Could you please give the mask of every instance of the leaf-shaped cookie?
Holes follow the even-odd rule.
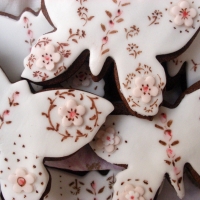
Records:
[[[104,122],[106,117],[113,109],[113,105],[106,100],[94,95],[80,91],[72,90],[54,90],[41,92],[36,94],[32,94],[26,81],[18,82],[14,84],[10,84],[1,69],[0,76],[1,81],[0,92],[1,96],[0,117],[0,135],[1,139],[0,146],[0,172],[1,187],[3,195],[6,200],[12,200],[10,199],[21,200],[25,195],[27,199],[33,200],[40,199],[44,192],[49,181],[49,176],[43,164],[44,157],[59,157],[68,156],[75,152],[83,146],[91,141],[96,133]],[[91,120],[90,119],[93,115],[97,116]],[[87,130],[88,125],[91,129]]]

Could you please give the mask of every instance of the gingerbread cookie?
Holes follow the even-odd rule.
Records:
[[[105,124],[97,134],[95,138],[90,144],[91,146],[97,154],[99,156],[109,162],[117,164],[127,164],[128,168],[117,175],[114,187],[114,196],[113,200],[121,200],[130,199],[131,195],[140,200],[148,200],[153,199],[163,180],[164,175],[168,172],[171,182],[179,197],[183,198],[184,194],[183,175],[183,168],[186,163],[190,163],[195,171],[200,175],[200,163],[199,159],[200,145],[199,146],[200,136],[199,132],[200,126],[200,115],[199,111],[200,107],[200,90],[193,91],[195,88],[190,88],[182,101],[176,109],[169,109],[164,107],[160,107],[159,113],[154,117],[153,121],[142,120],[132,116],[118,115],[109,116]]]
[[[170,76],[174,76],[178,73],[180,69],[186,61],[187,68],[186,66],[186,68],[187,80],[186,78],[187,84],[188,88],[189,87],[196,82],[200,80],[200,57],[199,59],[200,52],[199,54],[200,48],[200,35],[199,33],[189,48],[182,54],[178,57],[172,60],[167,63],[167,69]]]
[[[21,76],[34,82],[39,82],[52,79],[65,72],[78,56],[86,49],[90,49],[90,60],[89,64],[91,72],[94,76],[98,76],[101,71],[106,58],[110,56],[115,60],[117,69],[118,88],[124,101],[132,114],[139,113],[140,115],[151,116],[155,115],[162,100],[162,91],[166,83],[164,70],[156,58],[157,55],[160,61],[163,60],[160,55],[169,54],[183,48],[198,30],[199,26],[199,14],[200,4],[197,0],[193,1],[189,0],[167,0],[163,2],[159,0],[152,0],[147,2],[124,0],[109,0],[105,2],[98,0],[93,1],[69,0],[59,0],[54,3],[50,0],[43,0],[43,10],[50,21],[57,29],[53,32],[39,38],[39,39],[29,55],[25,58],[24,63],[25,70]],[[173,56],[171,55],[164,59],[168,60]],[[38,72],[41,76],[36,75]]]
[[[5,200],[20,200],[26,198],[30,200],[35,200],[39,199],[43,196],[49,181],[49,176],[43,164],[44,157],[51,157],[56,158],[71,155],[86,144],[91,141],[101,125],[103,124],[107,115],[113,110],[113,106],[108,101],[94,95],[85,92],[73,90],[54,90],[42,92],[36,94],[32,94],[26,81],[21,81],[14,84],[10,83],[0,69],[0,76],[1,82],[0,91],[1,95],[0,122],[0,131],[1,137],[0,152],[1,150],[0,159],[1,164],[0,169],[1,189]]]
[[[103,79],[97,82],[95,82],[92,80],[92,76],[90,71],[88,63],[84,63],[84,65],[71,77],[66,81],[60,84],[65,88],[72,88],[85,91],[103,97],[105,93],[104,90],[105,82]]]

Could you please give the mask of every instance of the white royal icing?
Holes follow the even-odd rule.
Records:
[[[43,164],[44,157],[61,157],[70,155],[91,141],[101,126],[105,121],[106,116],[113,110],[113,105],[106,100],[94,95],[80,91],[63,89],[64,90],[54,90],[42,92],[35,94],[31,94],[27,81],[21,81],[14,84],[10,83],[0,69],[0,77],[1,81],[0,90],[1,97],[0,116],[0,136],[1,140],[0,147],[0,163],[1,161],[0,172],[1,188],[3,195],[6,200],[20,200],[26,198],[30,200],[35,200],[40,199],[46,188],[49,178],[48,174]],[[83,114],[84,120],[76,126],[67,127],[62,125],[62,116],[59,115],[58,110],[60,106],[64,106],[68,101],[77,103],[78,107],[78,113]]]
[[[182,54],[178,57],[172,60],[167,63],[167,69],[169,73],[170,76],[174,76],[178,73],[180,69],[186,61],[186,75],[187,85],[188,87],[200,80],[200,52],[199,54],[200,48],[200,34],[198,34],[188,49]]]
[[[67,70],[67,69],[80,54],[84,49],[90,49],[90,61],[89,63],[92,74],[96,76],[101,72],[103,64],[108,56],[112,57],[116,63],[119,79],[120,91],[130,108],[142,115],[149,116],[155,115],[162,100],[162,91],[166,82],[164,70],[156,58],[157,55],[169,54],[182,48],[192,37],[199,27],[199,3],[197,0],[193,1],[189,0],[187,1],[191,8],[197,12],[197,16],[193,18],[193,24],[191,27],[179,26],[173,22],[174,17],[170,12],[170,8],[182,2],[178,0],[173,1],[169,0],[162,1],[158,0],[145,1],[117,0],[110,0],[102,2],[101,0],[92,1],[70,0],[65,1],[59,0],[54,3],[50,0],[45,0],[45,6],[53,24],[57,28],[55,32],[47,34],[39,39],[29,55],[25,58],[24,63],[25,69],[22,76],[35,82],[39,82],[51,79]],[[49,71],[44,69],[40,70],[40,77],[35,74],[38,69],[34,60],[34,51],[44,47],[46,44],[51,44],[57,47],[57,52],[61,54],[61,59],[55,66],[55,70]],[[155,87],[159,88],[158,94],[152,97],[150,101],[142,101],[140,97],[135,97],[132,92],[135,85],[134,80],[138,77],[146,78],[148,76],[152,76],[155,80]]]
[[[104,128],[113,127],[121,139],[120,143],[117,147],[116,151],[110,153],[102,149],[95,148],[98,141],[97,135],[95,138],[90,144],[98,156],[111,163],[120,164],[127,164],[129,168],[119,173],[116,177],[117,180],[114,186],[114,195],[113,200],[123,200],[130,191],[134,192],[136,187],[141,187],[145,190],[138,196],[148,200],[153,199],[163,180],[166,173],[168,173],[172,184],[177,193],[180,198],[183,198],[184,194],[183,175],[185,163],[190,163],[195,171],[200,175],[200,162],[199,157],[200,147],[199,143],[200,139],[200,135],[199,131],[200,127],[200,90],[197,90],[191,94],[187,94],[177,108],[171,109],[161,107],[159,112],[152,121],[143,120],[132,116],[112,115],[107,118]]]
[[[94,82],[92,79],[92,75],[91,75],[89,67],[87,63],[85,63],[74,75],[64,82],[60,84],[65,88],[72,88],[76,89],[81,90],[95,94],[102,97],[104,96],[105,92],[104,90],[105,82],[103,79],[97,82]]]
[[[64,200],[73,200],[77,199],[84,200],[112,200],[113,192],[113,185],[115,182],[115,175],[120,171],[118,170],[112,170],[106,175],[102,175],[98,172],[94,171],[87,174],[83,176],[79,176],[71,174],[61,171],[53,169],[49,169],[52,179],[52,186],[51,190],[48,195],[44,196],[44,200],[53,200],[62,198]]]
[[[4,28],[0,28],[0,65],[7,75],[10,81],[13,82],[19,81],[21,77],[21,74],[24,68],[23,65],[23,60],[26,55],[30,52],[32,47],[36,42],[38,37],[45,33],[49,32],[53,29],[48,22],[41,11],[37,16],[30,12],[26,11],[20,17],[18,21],[9,17],[0,14],[0,23]]]

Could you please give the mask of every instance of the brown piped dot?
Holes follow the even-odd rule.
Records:
[[[36,168],[35,164],[34,166],[33,164],[33,168]]]
[[[8,162],[8,159],[7,158],[3,159],[7,162]]]

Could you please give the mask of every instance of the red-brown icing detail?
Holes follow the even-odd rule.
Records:
[[[32,53],[28,59],[28,63],[25,65],[30,69],[31,69],[33,65],[36,60],[35,54],[34,56]]]
[[[191,62],[193,63],[193,67],[190,69],[195,71],[193,72],[196,72],[198,67],[200,66],[200,63],[196,63],[192,58]]]
[[[123,16],[122,18],[123,11],[123,7],[126,6],[130,5],[130,2],[124,3],[122,4],[121,0],[113,0],[113,1],[116,5],[118,8],[116,13],[113,13],[107,10],[105,10],[105,14],[107,15],[108,19],[108,23],[109,25],[107,26],[103,24],[100,25],[103,32],[105,32],[105,34],[103,38],[102,39],[101,51],[101,55],[103,55],[109,52],[111,50],[108,48],[105,49],[104,47],[109,41],[109,37],[114,34],[118,33],[118,30],[114,29],[114,27],[116,23],[120,23],[124,21]]]
[[[133,56],[136,60],[137,56],[141,54],[142,52],[143,51],[139,50],[139,46],[136,45],[136,44],[130,43],[132,44],[128,44],[127,50],[129,53],[129,55]]]
[[[100,126],[98,125],[98,121],[99,115],[103,112],[98,111],[95,103],[95,100],[98,100],[98,97],[93,97],[95,98],[87,96],[91,101],[92,103],[92,105],[90,109],[93,110],[95,110],[95,115],[93,115],[90,119],[92,122],[94,119],[94,129],[96,126]]]
[[[10,107],[14,106],[18,106],[20,104],[14,101],[16,100],[16,99],[20,93],[17,91],[15,92],[14,92],[11,98],[8,98]]]
[[[95,181],[92,181],[90,184],[90,189],[86,189],[87,192],[94,195],[95,198],[96,194],[100,194],[104,191],[105,187],[104,185],[102,188],[98,189],[97,190]]]
[[[34,35],[33,32],[33,30],[31,28],[32,24],[28,18],[26,17],[24,17],[23,20],[24,24],[24,28],[26,29],[28,37],[30,37],[26,40],[25,41],[26,43],[30,45],[30,49],[31,51],[31,46],[32,48],[34,41],[35,43],[35,39],[33,35]]]
[[[42,115],[46,117],[47,119],[48,117],[48,121],[50,126],[46,128],[48,129],[47,130],[51,131],[55,131],[56,132],[60,135],[62,136],[62,137],[61,141],[63,142],[65,140],[69,138],[73,138],[70,133],[69,134],[67,130],[66,129],[65,133],[60,133],[59,131],[60,125],[58,122],[55,126],[53,123],[51,117],[51,112],[56,106],[56,104],[54,103],[56,99],[52,100],[53,99],[49,98],[48,99],[50,103],[50,105],[47,113],[44,113],[43,111]]]
[[[81,7],[79,7],[77,11],[78,15],[80,18],[80,19],[84,21],[83,27],[84,26],[89,22],[87,21],[91,21],[94,17],[95,16],[88,16],[88,11],[89,11],[87,7],[82,5],[86,2],[87,4],[87,0],[82,0],[84,1],[80,0],[75,0],[78,1],[80,3]]]
[[[57,47],[58,52],[64,57],[67,58],[71,55],[71,50],[67,50],[66,47],[70,45],[67,43],[61,43],[57,42],[58,46]]]
[[[55,98],[53,99],[48,97],[49,105],[48,111],[46,112],[44,112],[40,113],[48,119],[49,126],[45,128],[49,131],[53,131],[62,136],[61,142],[69,138],[74,138],[75,143],[76,142],[81,138],[85,138],[89,135],[87,133],[83,133],[79,130],[77,128],[76,135],[77,136],[72,136],[72,134],[67,131],[66,129],[64,133],[62,133],[60,131],[60,123],[55,123],[52,121],[51,114],[52,110],[53,110],[58,106],[56,103],[57,98],[64,99],[66,99],[66,96],[71,97],[76,97],[74,92],[76,91],[72,90],[68,89],[70,90],[64,92],[56,91],[55,94]],[[96,101],[100,98],[96,97],[95,97],[85,96],[91,101],[91,105],[90,110],[94,110],[94,114],[89,118],[91,121],[94,121],[94,123],[93,127],[86,125],[85,128],[87,130],[93,131],[95,127],[99,126],[98,124],[99,116],[103,112],[100,112],[97,108],[95,101]],[[84,98],[83,95],[82,93],[82,98]],[[72,114],[73,116],[73,113]]]
[[[62,66],[58,67],[57,71],[54,73],[54,76],[57,76],[67,69],[68,68],[64,66],[64,63]]]
[[[71,187],[70,193],[73,195],[78,195],[80,192],[82,184],[83,185],[85,185],[83,182],[79,181],[76,179],[74,181],[69,184],[70,189]]]
[[[48,44],[53,40],[50,39],[45,37],[41,40],[40,38],[39,40],[36,44],[35,47],[40,47],[41,49],[42,46],[46,46]]]
[[[33,73],[33,77],[37,77],[38,79],[41,78],[43,82],[44,81],[49,77],[47,74],[40,71],[34,71]]]
[[[150,22],[149,26],[154,25],[158,25],[160,22],[159,21],[163,16],[162,12],[158,10],[156,10],[150,15],[152,16],[148,16],[148,18]]]
[[[182,175],[181,170],[177,167],[177,163],[181,160],[181,157],[176,155],[176,153],[173,148],[175,146],[180,144],[181,143],[177,140],[173,141],[173,133],[171,128],[170,127],[172,126],[173,122],[172,120],[167,120],[167,116],[165,113],[161,113],[160,118],[160,119],[163,124],[163,126],[155,124],[155,127],[163,131],[164,135],[164,141],[162,140],[159,141],[160,144],[166,147],[166,153],[168,158],[167,160],[165,159],[164,161],[165,163],[173,168],[173,172],[176,178],[170,177],[173,182],[177,184],[177,186],[181,191],[180,183],[181,185],[182,179]]]
[[[86,137],[85,138],[89,135],[87,134],[85,134],[81,133],[78,129],[76,134],[77,134],[75,141],[76,143],[79,139],[80,138]]]
[[[10,110],[9,109],[5,109],[7,110],[4,110],[2,114],[0,116],[0,129],[2,128],[4,124],[8,125],[12,123],[12,121],[8,120],[6,120],[7,116],[11,115],[10,114]],[[18,97],[20,93],[17,91],[13,93],[11,97],[8,97],[8,99],[9,107],[12,108],[10,107],[15,107],[19,105],[19,104],[20,103],[16,102],[16,98]]]
[[[130,27],[130,29],[125,28],[126,35],[126,39],[130,39],[128,38],[131,37],[138,35],[140,31],[139,27],[138,27],[134,25]]]

